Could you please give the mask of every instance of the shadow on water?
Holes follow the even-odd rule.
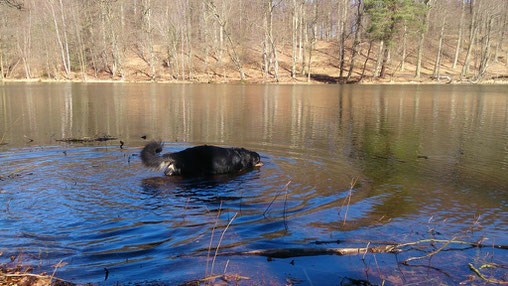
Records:
[[[181,197],[186,198],[195,203],[199,202],[216,206],[218,204],[222,202],[242,200],[242,197],[236,196],[237,192],[233,185],[240,185],[253,178],[242,177],[246,172],[242,174],[234,175],[226,175],[203,177],[186,178],[175,176],[176,177],[163,176],[146,178],[142,179],[141,186],[144,194],[162,199],[169,197]]]

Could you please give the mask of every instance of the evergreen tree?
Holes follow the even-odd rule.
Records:
[[[371,40],[376,40],[384,43],[384,47],[382,53],[382,63],[380,75],[381,79],[385,76],[386,64],[390,50],[393,44],[394,37],[402,26],[401,23],[405,22],[406,24],[411,26],[415,25],[418,26],[420,22],[421,16],[425,14],[427,8],[424,4],[410,0],[366,0],[364,8],[365,12],[370,18],[370,23],[367,28],[367,32]]]

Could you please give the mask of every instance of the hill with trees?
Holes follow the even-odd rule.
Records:
[[[388,82],[457,81],[471,82],[508,79],[508,50],[505,37],[508,26],[508,0],[241,0],[0,0],[0,80],[20,79],[77,80],[178,81],[213,82],[245,81],[250,82]]]

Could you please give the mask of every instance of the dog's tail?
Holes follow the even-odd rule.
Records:
[[[145,146],[141,152],[141,158],[142,162],[145,166],[150,168],[159,169],[164,168],[164,164],[166,160],[158,154],[162,151],[162,144],[159,142],[153,141],[149,143],[145,145]]]

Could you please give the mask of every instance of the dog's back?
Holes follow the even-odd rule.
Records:
[[[141,152],[141,158],[145,166],[156,169],[163,170],[166,175],[198,176],[203,175],[212,175],[230,173],[237,173],[255,166],[261,166],[260,158],[257,153],[241,148],[225,148],[214,146],[205,145],[189,148],[179,152],[165,154],[162,156],[157,155],[162,149],[162,145],[157,142],[149,142]]]

